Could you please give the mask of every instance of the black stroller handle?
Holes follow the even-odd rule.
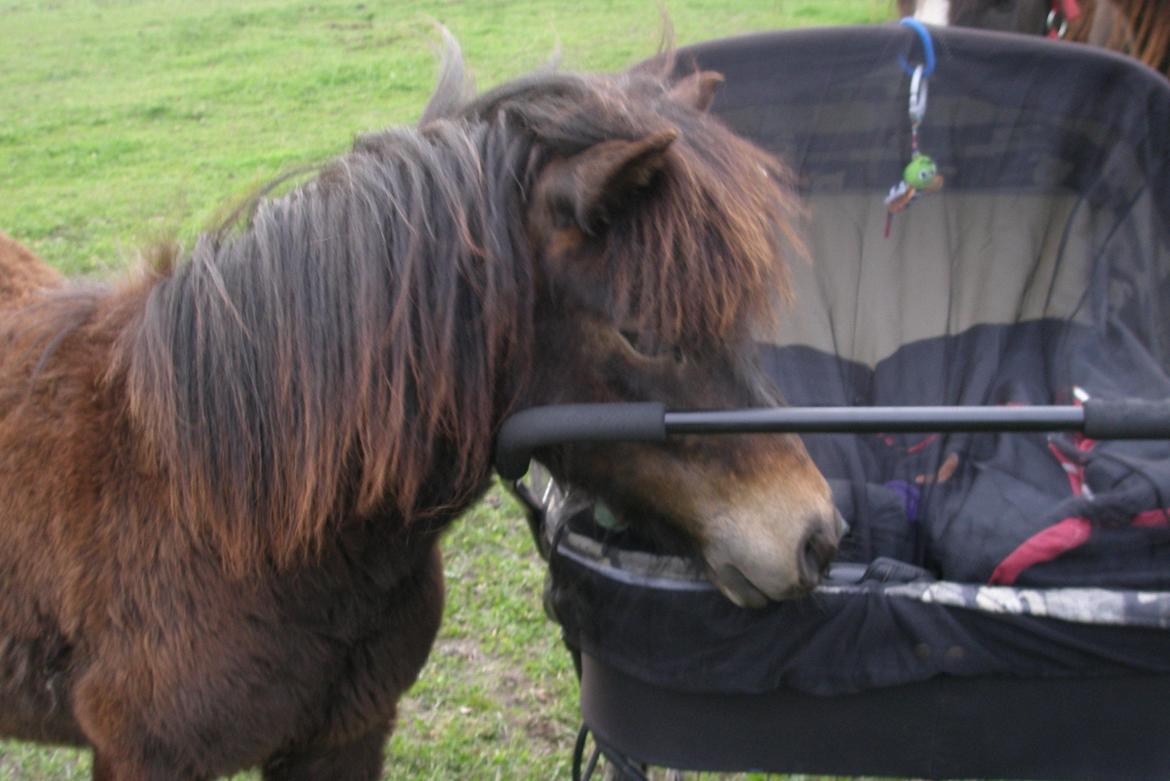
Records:
[[[1094,439],[1170,439],[1170,399],[1156,401],[1136,399],[1108,400],[1089,399],[1084,405],[1084,419],[1083,434]]]
[[[506,419],[498,434],[495,457],[496,469],[504,479],[517,480],[525,474],[533,452],[540,447],[556,444],[591,442],[661,442],[666,440],[665,405],[655,402],[638,403],[577,404],[542,406],[526,409]]]
[[[851,433],[1076,431],[1095,439],[1170,439],[1170,400],[1087,400],[1083,406],[920,406],[888,407],[795,407],[671,412],[657,402],[557,405],[528,408],[506,419],[498,435],[495,460],[497,470],[504,479],[515,480],[523,476],[534,451],[548,445],[590,442],[662,442],[671,434],[791,433]]]

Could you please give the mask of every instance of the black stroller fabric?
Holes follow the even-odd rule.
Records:
[[[763,360],[788,402],[798,405],[971,405],[1072,404],[1087,398],[1170,398],[1170,85],[1134,62],[1083,47],[967,31],[935,31],[938,60],[920,133],[920,147],[937,162],[944,186],[889,218],[884,198],[911,156],[906,63],[923,59],[915,33],[892,26],[778,33],[712,43],[681,51],[680,67],[718,70],[727,80],[712,109],[731,126],[787,161],[809,206],[810,262],[793,264],[795,295],[777,332],[759,335]],[[1074,435],[984,433],[959,435],[817,435],[804,438],[851,526],[831,582],[808,599],[759,611],[736,610],[682,561],[645,554],[632,533],[596,527],[586,498],[562,494],[549,508],[554,547],[549,603],[570,644],[644,680],[686,691],[761,691],[780,686],[827,695],[951,675],[1086,676],[1170,672],[1170,442],[1096,442]]]

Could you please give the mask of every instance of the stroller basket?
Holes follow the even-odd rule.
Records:
[[[544,446],[573,441],[658,441],[678,433],[800,432],[850,527],[826,582],[809,597],[754,610],[736,609],[709,584],[695,561],[664,555],[578,490],[537,476],[517,485],[550,570],[546,604],[580,666],[583,720],[618,771],[636,779],[646,765],[713,771],[750,770],[943,778],[1146,779],[1170,776],[1170,420],[1170,85],[1142,65],[1102,52],[1043,40],[958,30],[934,31],[937,62],[917,139],[937,164],[943,189],[887,209],[912,148],[906,109],[919,38],[892,26],[782,32],[714,42],[680,51],[680,65],[721,71],[727,82],[711,109],[734,129],[789,162],[811,214],[807,231],[814,262],[793,267],[793,302],[774,332],[758,336],[763,363],[792,407],[778,410],[669,411],[656,404],[529,409],[506,424],[498,442],[497,467],[505,478],[518,479]]]

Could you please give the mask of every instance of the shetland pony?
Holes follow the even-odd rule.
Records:
[[[1078,0],[1071,5],[1065,0],[939,0],[898,0],[899,12],[932,24],[979,27],[1039,35],[1049,34],[1049,13],[1055,9],[1063,14],[1065,8],[1073,8],[1080,15],[1067,19],[1068,25],[1063,37],[1067,40],[1101,46],[1131,55],[1170,79],[1170,4],[1160,0]]]
[[[655,399],[677,408],[757,406],[777,401],[744,349],[785,291],[785,256],[801,252],[783,167],[704,114],[720,78],[706,72],[673,81],[669,64],[610,76],[540,72],[476,97],[467,92],[457,48],[450,48],[436,91],[417,126],[369,134],[288,195],[259,197],[239,218],[201,237],[187,254],[165,246],[131,283],[108,286],[65,286],[29,256],[0,265],[14,293],[0,303],[0,715],[0,735],[92,747],[98,781],[203,780],[259,765],[265,779],[375,780],[400,695],[417,679],[439,626],[444,592],[437,544],[444,528],[489,487],[494,433],[508,413],[536,404]],[[665,445],[549,447],[538,454],[556,477],[603,497],[616,512],[687,543],[731,601],[751,606],[805,592],[816,583],[838,541],[837,519],[826,483],[796,437],[678,438]]]

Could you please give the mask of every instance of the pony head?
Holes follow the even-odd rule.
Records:
[[[669,75],[671,62],[614,76],[544,75],[499,89],[472,102],[462,114],[516,129],[529,143],[524,222],[533,275],[531,368],[516,397],[515,408],[548,403],[659,401],[674,409],[710,409],[773,405],[780,402],[753,358],[753,332],[769,323],[788,295],[786,258],[805,252],[794,227],[801,213],[787,189],[788,173],[775,159],[733,134],[706,111],[722,78],[713,72],[695,72],[677,81]],[[680,437],[664,445],[569,445],[544,449],[536,455],[558,479],[593,493],[627,521],[699,554],[716,586],[737,604],[752,606],[797,594],[815,585],[836,549],[841,525],[826,483],[796,436]]]

